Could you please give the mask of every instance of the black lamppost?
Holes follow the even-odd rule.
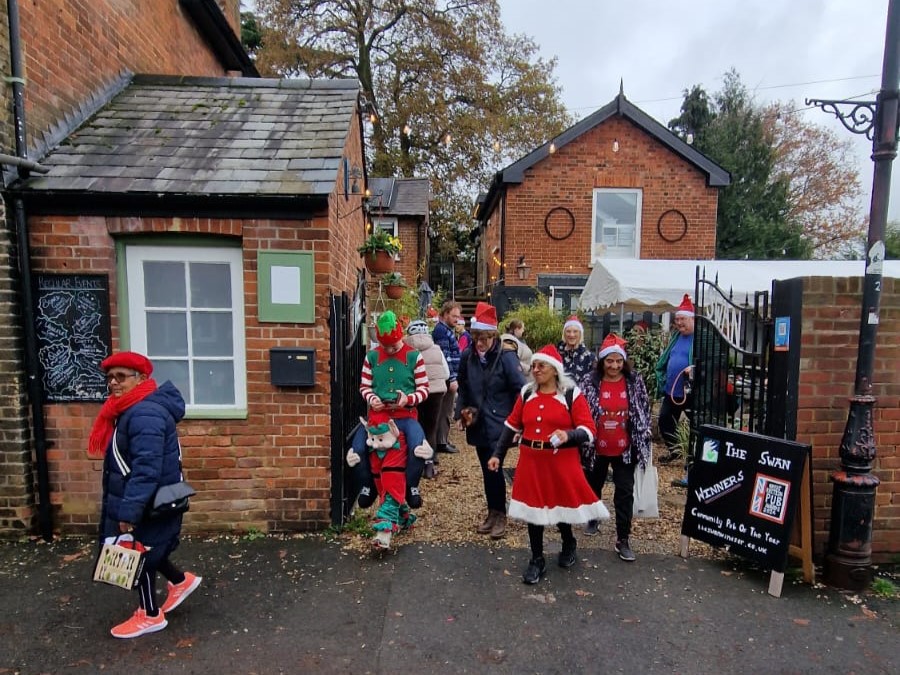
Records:
[[[828,548],[825,557],[824,580],[830,585],[853,590],[864,590],[872,581],[871,546],[876,489],[880,481],[871,471],[876,453],[873,423],[873,408],[876,400],[872,392],[872,377],[882,283],[882,270],[885,253],[884,237],[890,194],[890,183],[892,163],[897,154],[898,110],[898,79],[900,64],[900,17],[897,0],[889,0],[881,89],[875,101],[807,100],[807,104],[814,104],[836,116],[851,132],[864,134],[873,141],[874,174],[871,201],[854,395],[850,400],[850,409],[839,451],[842,468],[831,476],[834,484]]]

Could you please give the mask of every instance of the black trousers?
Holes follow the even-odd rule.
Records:
[[[663,397],[660,409],[658,422],[660,434],[665,442],[667,448],[671,453],[676,447],[676,430],[678,422],[683,412],[690,418],[691,412],[688,407],[688,401],[680,404],[674,402],[668,394]]]
[[[602,492],[610,465],[612,469],[614,492],[613,501],[615,511],[617,540],[624,540],[630,537],[633,512],[635,475],[637,462],[626,464],[621,456],[605,456],[597,454],[593,471],[586,473],[587,481],[597,496],[602,499]]]

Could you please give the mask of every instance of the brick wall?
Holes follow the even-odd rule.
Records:
[[[798,440],[813,444],[813,489],[815,556],[823,556],[827,545],[833,486],[828,477],[840,467],[839,450],[854,386],[862,290],[862,278],[806,278],[803,296],[802,348],[798,412]],[[874,416],[877,455],[873,472],[882,482],[876,493],[876,508],[873,526],[873,559],[877,562],[895,561],[900,551],[900,375],[900,284],[896,279],[884,278],[873,378],[874,394],[877,400]]]
[[[15,229],[4,227],[0,239],[0,269],[10,271],[0,277],[0,533],[31,528],[35,514],[31,506],[33,499],[33,486],[31,478],[31,455],[28,442],[29,437],[24,378],[19,355],[21,348],[21,317],[13,272],[16,267],[14,260],[15,250],[10,238]],[[0,195],[0,222],[4,222],[6,215],[6,207]]]
[[[248,418],[240,420],[187,420],[180,425],[186,476],[199,491],[185,522],[188,531],[275,530],[315,529],[328,524],[331,481],[330,450],[331,446],[329,293],[354,292],[360,259],[356,249],[362,240],[365,227],[360,196],[347,199],[336,191],[330,196],[328,211],[309,221],[245,219],[37,216],[29,220],[34,271],[109,273],[114,350],[120,349],[119,326],[120,299],[115,272],[115,239],[141,234],[207,235],[240,239],[243,252]],[[85,449],[90,428],[99,408],[99,404],[67,403],[46,405],[48,439],[53,445],[49,455],[52,500],[56,527],[67,532],[94,532],[98,513],[101,462],[86,458]],[[257,250],[311,251],[315,253],[315,320],[314,324],[260,323],[257,319]],[[276,388],[270,384],[269,349],[276,346],[313,347],[316,352],[316,385],[311,388]],[[358,164],[362,150],[359,130],[355,124],[348,135],[347,152]]]
[[[124,69],[139,73],[223,76],[225,71],[176,0],[19,0],[22,44],[26,81],[26,116],[28,121],[29,147],[34,145],[32,140],[66,114],[77,109],[91,94],[113,80]],[[230,7],[225,16],[233,16],[235,0],[222,0]]]
[[[489,276],[496,274],[497,267],[492,261],[490,251],[495,245],[503,247],[507,285],[534,285],[537,273],[589,274],[592,230],[592,201],[594,187],[638,188],[642,189],[641,259],[710,259],[714,257],[717,189],[707,187],[705,174],[624,118],[613,117],[562,148],[527,171],[523,184],[509,186],[507,208],[505,244],[500,242],[498,208],[491,220],[482,244]],[[545,230],[544,221],[549,211],[558,206],[566,207],[574,215],[575,227],[571,236],[559,241],[552,239]],[[687,219],[687,233],[676,243],[666,242],[658,232],[659,218],[670,209],[679,209]],[[531,279],[519,282],[514,267],[522,253],[531,267]],[[610,150],[615,139],[619,144],[619,152]]]

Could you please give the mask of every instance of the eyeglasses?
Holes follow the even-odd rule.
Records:
[[[140,373],[134,372],[130,373],[110,373],[106,375],[106,380],[108,384],[114,381],[121,384],[127,379],[133,377],[135,377]]]

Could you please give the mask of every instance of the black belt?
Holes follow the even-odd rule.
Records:
[[[555,446],[549,441],[532,440],[523,438],[518,442],[522,445],[535,449],[544,450],[556,450],[562,447],[561,445]]]

